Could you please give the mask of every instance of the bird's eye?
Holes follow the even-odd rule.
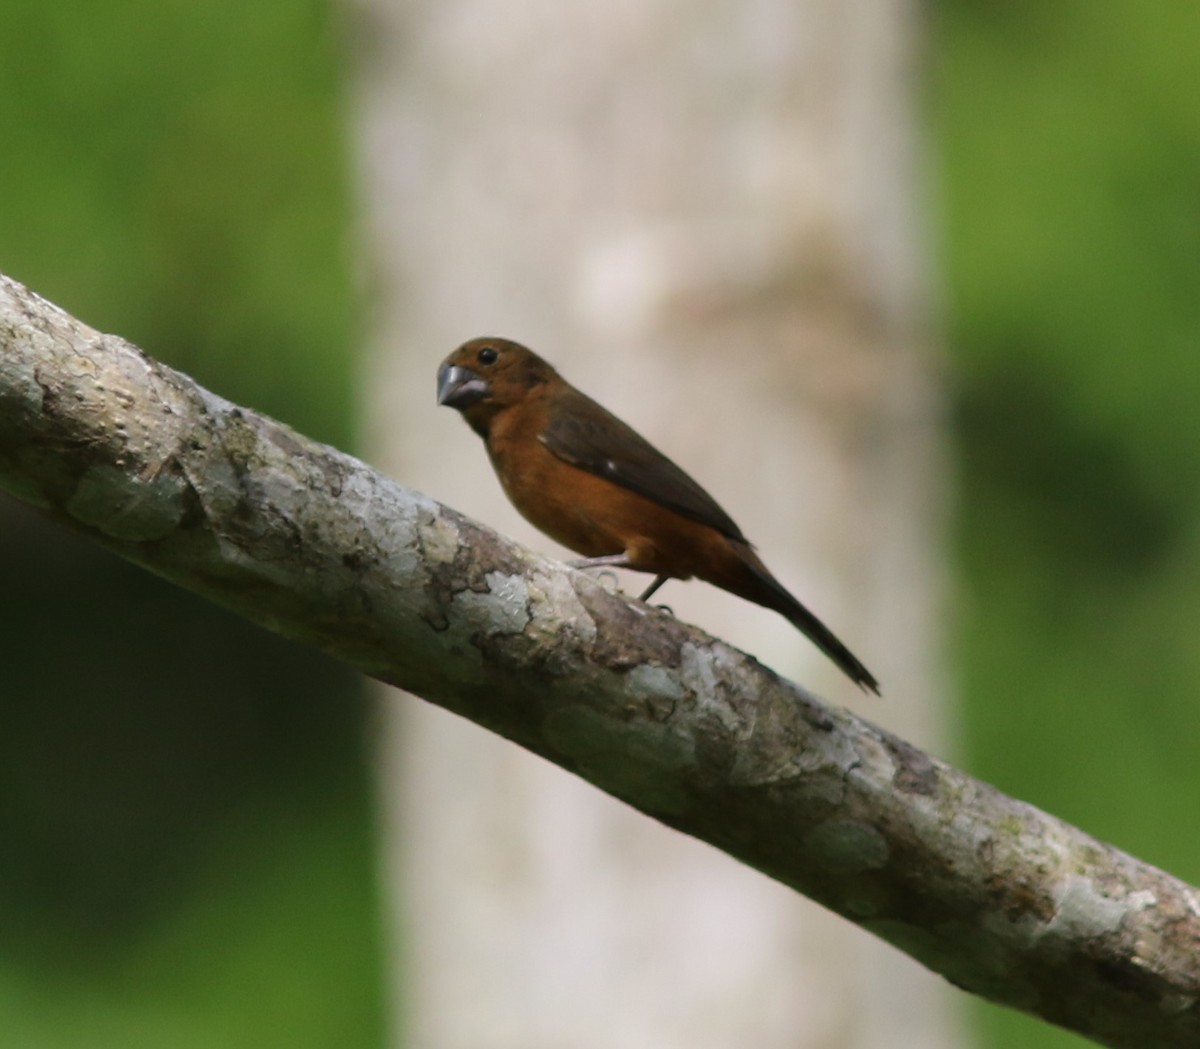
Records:
[[[479,363],[486,366],[494,364],[498,360],[499,354],[495,348],[490,346],[485,346],[478,351],[477,356]]]

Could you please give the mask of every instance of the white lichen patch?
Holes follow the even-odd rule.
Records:
[[[686,697],[687,693],[674,672],[665,667],[652,664],[641,664],[628,672],[625,679],[629,693],[635,702],[646,702],[660,709],[664,703],[673,705]]]
[[[1162,926],[1153,922],[1139,922],[1137,926],[1139,933],[1132,947],[1131,963],[1152,971],[1155,967],[1155,960],[1161,957],[1164,948]],[[1157,907],[1158,899],[1155,893],[1147,889],[1133,892],[1128,896],[1127,911],[1131,915]]]
[[[253,472],[253,484],[257,498],[275,511],[294,521],[300,518],[309,501],[309,496],[300,479],[288,462],[265,462]]]
[[[437,504],[419,493],[409,491],[391,482],[386,482],[355,460],[355,467],[345,473],[337,503],[343,515],[339,526],[343,542],[348,541],[362,552],[369,562],[386,555],[390,576],[406,588],[416,590],[423,584],[426,567],[419,538],[423,522],[437,517]],[[433,542],[445,547],[445,539],[435,535]],[[450,549],[457,544],[457,530],[450,526],[455,540]]]
[[[528,587],[524,577],[496,571],[485,576],[489,589],[486,594],[465,590],[454,596],[454,605],[461,610],[466,621],[477,629],[482,629],[485,633],[516,634],[522,633],[530,620]]]
[[[567,572],[562,570],[548,572],[535,570],[531,574],[528,586],[529,607],[531,622],[528,633],[553,641],[561,634],[563,621],[570,622],[577,637],[587,643],[594,642],[597,632],[594,620],[580,599]]]
[[[1061,936],[1073,941],[1111,934],[1118,930],[1129,909],[1127,901],[1112,898],[1099,891],[1092,879],[1081,875],[1070,875],[1065,881],[1057,903],[1056,913],[1046,927],[1047,934]]]
[[[1128,909],[1131,913],[1138,912],[1152,908],[1156,906],[1158,902],[1157,895],[1152,891],[1147,889],[1133,892],[1129,895],[1127,905]]]
[[[722,728],[731,733],[747,732],[749,727],[727,701],[718,685],[720,671],[727,670],[731,656],[723,646],[701,647],[691,643],[684,643],[680,649],[681,659],[679,679],[683,687],[695,697],[697,713],[715,718]]]
[[[419,538],[427,559],[436,563],[447,564],[453,562],[461,542],[459,530],[449,517],[436,513],[418,525]]]

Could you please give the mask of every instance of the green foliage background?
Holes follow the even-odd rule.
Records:
[[[1200,835],[1193,833],[1200,794],[1200,642],[1200,90],[1200,6],[1136,4],[1133,0],[1069,0],[1052,4],[944,0],[934,10],[929,101],[939,154],[948,332],[957,391],[956,436],[960,458],[958,652],[972,772],[1194,883],[1200,882]],[[1047,1049],[1088,1044],[1010,1012],[981,1008],[991,1045]]]
[[[32,1049],[280,1049],[377,1047],[384,1042],[379,929],[361,685],[354,675],[247,625],[53,529],[5,500],[0,508],[0,951],[0,1045]],[[260,408],[326,441],[347,447],[353,434],[353,251],[339,25],[325,2],[118,0],[7,1],[0,22],[0,268],[102,330],[119,332],[233,400]]]
[[[1200,7],[1113,0],[1012,1],[942,0],[930,8],[927,81],[959,466],[957,651],[971,771],[1193,881],[1200,881],[1200,837],[1190,832],[1200,787],[1200,644],[1200,503],[1193,465],[1200,460]],[[212,610],[0,503],[0,667],[0,1044],[47,1048],[380,1046],[384,1035],[363,705],[352,676]],[[120,332],[220,391],[342,447],[353,438],[354,252],[340,24],[325,2],[7,0],[0,40],[0,267],[100,328]],[[1083,1042],[1008,1011],[978,1007],[988,1045],[1057,1049]]]

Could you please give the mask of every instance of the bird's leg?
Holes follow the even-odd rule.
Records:
[[[646,602],[670,577],[666,575],[658,575],[648,587],[640,596],[641,601]]]
[[[567,562],[570,567],[577,569],[583,569],[599,567],[629,567],[629,559],[627,553],[621,553],[587,558],[574,559]]]

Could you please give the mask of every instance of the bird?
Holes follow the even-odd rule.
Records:
[[[506,496],[528,521],[554,540],[584,557],[569,563],[575,568],[616,567],[654,574],[655,578],[640,598],[645,602],[670,578],[685,580],[695,577],[783,615],[862,689],[880,695],[880,684],[856,656],[773,576],[735,522],[695,480],[620,419],[566,381],[550,364],[520,343],[497,337],[478,337],[459,345],[440,365],[437,378],[437,404],[457,410],[481,439]]]

